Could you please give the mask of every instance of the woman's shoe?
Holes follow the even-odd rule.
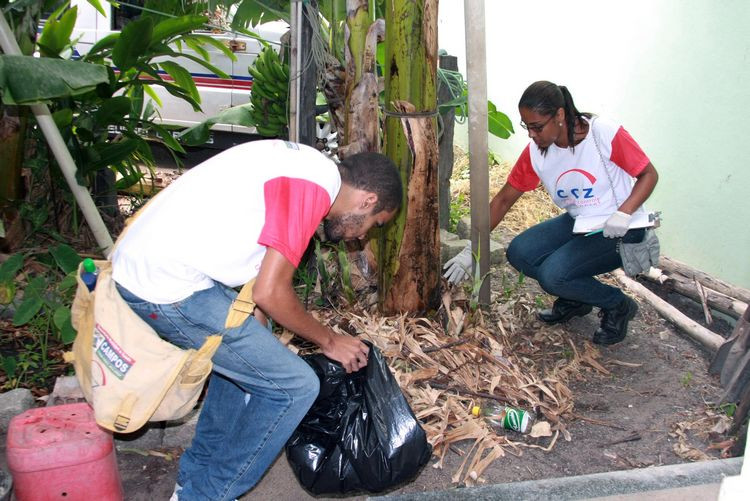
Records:
[[[602,317],[601,324],[594,334],[593,340],[594,344],[609,345],[621,342],[626,336],[628,323],[637,313],[638,307],[635,301],[626,296],[624,300],[615,307],[610,309],[601,309],[600,316]]]
[[[576,316],[584,316],[592,311],[592,306],[587,304],[562,298],[558,298],[553,304],[553,308],[544,310],[538,312],[539,319],[550,325],[566,322]]]

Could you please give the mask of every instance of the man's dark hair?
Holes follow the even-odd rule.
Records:
[[[339,170],[342,182],[352,187],[377,194],[378,200],[373,209],[373,213],[396,210],[401,206],[403,195],[401,176],[393,162],[387,156],[377,153],[366,152],[352,155],[345,158],[339,165]]]
[[[571,94],[565,86],[560,86],[548,81],[537,81],[530,85],[524,92],[517,106],[527,108],[543,116],[551,116],[555,114],[559,108],[563,108],[565,112],[565,119],[567,126],[568,143],[572,149],[576,139],[574,138],[576,121],[582,120],[582,117],[591,118],[591,113],[586,113],[578,111],[575,106]]]

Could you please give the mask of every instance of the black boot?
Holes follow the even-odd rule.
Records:
[[[621,342],[626,336],[628,323],[637,313],[638,307],[635,301],[626,296],[623,301],[613,308],[600,310],[601,324],[594,334],[593,341],[596,344],[609,345]]]
[[[544,322],[551,325],[566,322],[576,316],[584,316],[592,311],[592,306],[587,304],[562,298],[558,298],[553,304],[552,308],[538,312],[538,317]]]

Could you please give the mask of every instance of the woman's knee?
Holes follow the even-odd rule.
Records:
[[[546,292],[555,295],[559,295],[555,293],[564,285],[566,279],[562,271],[551,266],[541,266],[538,271],[538,275],[536,278],[541,288]]]
[[[510,243],[506,251],[506,258],[513,268],[533,278],[536,274],[535,267],[530,260],[529,249],[525,241],[524,234],[522,234],[515,237]]]
[[[506,256],[507,260],[516,270],[523,271],[522,268],[526,268],[526,263],[523,257],[522,246],[523,245],[519,244],[518,237],[515,237],[510,243],[506,251]]]

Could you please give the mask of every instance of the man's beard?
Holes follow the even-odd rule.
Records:
[[[365,218],[365,215],[345,214],[345,215],[324,220],[324,232],[328,240],[337,243],[343,239],[348,229],[361,228]]]

